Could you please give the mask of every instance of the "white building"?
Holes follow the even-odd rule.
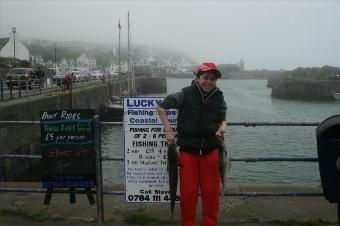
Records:
[[[96,59],[92,56],[86,56],[86,54],[82,53],[81,56],[76,59],[78,66],[83,66],[87,67],[91,69],[91,68],[95,68],[96,66]]]
[[[239,63],[240,71],[244,71],[244,62],[242,58]]]
[[[44,61],[41,55],[39,54],[37,55],[31,55],[31,63],[35,64],[39,64],[43,65],[44,63]]]
[[[70,66],[69,62],[64,58],[63,58],[59,64],[59,67],[63,69],[68,69]]]
[[[15,57],[16,59],[25,60],[29,61],[29,51],[25,46],[20,40],[17,36],[11,35],[10,37],[4,38],[0,38],[0,57],[14,58],[14,50],[15,52]],[[14,47],[15,45],[15,49]]]

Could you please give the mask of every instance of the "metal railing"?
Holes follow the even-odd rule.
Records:
[[[269,162],[274,161],[297,162],[318,162],[318,158],[302,157],[251,157],[253,158],[245,157],[231,157],[229,161],[242,162]],[[230,122],[227,126],[243,126],[247,127],[266,126],[317,126],[320,124],[317,122],[304,122],[300,123],[288,122]],[[0,159],[41,159],[41,155],[0,155]],[[41,121],[0,121],[0,125],[39,125]],[[124,157],[117,157],[101,156],[101,161],[124,161]],[[294,193],[290,192],[286,194],[289,194],[293,196],[309,196],[322,195],[322,193],[302,193],[304,192]],[[123,125],[123,122],[99,122],[100,125],[114,126],[118,126]],[[235,193],[229,193],[228,196],[247,196],[254,193],[244,192],[239,192]],[[257,196],[267,196],[271,194],[271,192],[256,192]],[[272,196],[276,196],[278,194],[284,195],[287,193],[278,193],[274,192]],[[114,194],[105,190],[104,194]],[[10,192],[11,189],[6,188],[5,192]],[[13,187],[13,191],[17,191],[17,189]],[[120,191],[119,194],[124,194],[124,192]],[[0,188],[0,192],[5,191]],[[37,191],[36,189],[31,191]],[[41,191],[45,191],[43,188]],[[29,191],[28,189],[24,191]]]
[[[248,197],[269,196],[305,197],[310,197],[323,196],[323,192],[250,192],[243,191],[239,192],[232,192],[224,193],[225,196],[244,196]],[[318,162],[318,158],[296,157],[256,157],[250,158],[237,157],[228,159],[231,161],[244,162],[262,162],[275,161],[308,162]],[[319,122],[301,122],[297,123],[293,122],[230,122],[227,126],[243,126],[247,127],[266,126],[318,126]],[[105,195],[125,195],[125,191],[104,190],[96,188],[96,191],[92,191],[97,193],[97,213],[98,221],[103,220],[103,206],[102,201],[99,197]],[[0,188],[0,192],[22,192],[45,193],[47,189],[25,188]],[[101,161],[123,161],[124,157],[117,157],[101,156],[100,143],[100,136],[97,136],[99,146],[96,150],[96,154],[100,160],[99,168],[101,168]],[[9,160],[18,159],[41,159],[41,155],[0,155],[0,160],[9,159]],[[0,121],[0,125],[39,125],[41,121]],[[100,126],[104,125],[109,126],[119,126],[124,124],[121,122],[100,122],[95,120],[95,133],[100,133]],[[97,176],[102,177],[101,169],[97,169],[96,168]],[[57,193],[67,193],[70,191],[64,190],[58,190]],[[84,193],[84,191],[78,191],[77,189],[76,193]],[[102,183],[99,180],[97,186]],[[102,202],[99,205],[98,202]]]
[[[1,80],[0,83],[0,89],[1,99],[11,99],[15,97],[15,96],[20,97],[27,95],[37,94],[41,94],[44,84],[43,85],[43,80],[37,79],[29,79],[31,80],[25,79],[19,79],[17,80],[13,79],[11,80]]]
[[[1,100],[8,100],[30,96],[37,95],[45,93],[58,92],[65,92],[67,88],[66,84],[64,83],[62,79],[54,79],[48,84],[45,78],[42,80],[38,79],[34,79],[29,81],[27,80],[11,80],[9,81],[16,85],[7,85],[7,80],[0,80],[0,96]],[[77,80],[72,83],[72,88],[74,89],[88,86],[97,85],[110,82],[115,82],[115,79],[111,78],[107,78],[104,80],[97,78],[96,79],[82,80]]]

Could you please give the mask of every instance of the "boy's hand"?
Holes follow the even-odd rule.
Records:
[[[224,135],[225,131],[224,129],[218,129],[216,133],[214,134],[220,139],[224,139]]]
[[[173,130],[172,129],[167,131],[166,132],[166,137],[168,141],[169,144],[174,144],[175,142],[175,134]]]

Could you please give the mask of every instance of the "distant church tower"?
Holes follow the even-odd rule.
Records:
[[[241,59],[239,63],[239,67],[240,71],[244,71],[244,62],[242,58]]]

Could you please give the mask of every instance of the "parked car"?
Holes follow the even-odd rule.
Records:
[[[44,73],[41,71],[36,70],[31,68],[13,68],[7,73],[6,80],[7,86],[11,89],[15,87],[17,87],[22,89],[25,88],[32,89],[37,86],[43,87],[43,83]]]
[[[109,77],[115,79],[119,79],[119,73],[117,72],[110,72],[109,75]]]
[[[71,71],[67,72],[72,76],[72,79],[74,83],[76,82],[80,82],[85,80],[85,79],[82,73],[80,72],[82,71],[78,71],[74,70],[75,71]]]
[[[102,79],[103,75],[101,72],[96,71],[92,74],[93,78],[93,79],[97,80]]]
[[[61,86],[63,83],[63,82],[65,75],[63,74],[57,74],[53,76],[52,79],[53,83],[57,85],[57,86]]]
[[[83,79],[84,81],[88,81],[93,80],[93,76],[92,72],[84,72],[83,75]]]

